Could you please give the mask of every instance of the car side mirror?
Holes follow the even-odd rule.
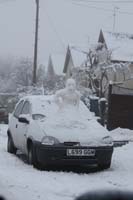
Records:
[[[20,115],[18,119],[18,120],[20,123],[29,124],[30,122],[30,120],[28,119],[29,118],[23,115]]]

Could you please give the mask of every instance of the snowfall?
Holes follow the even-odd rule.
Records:
[[[9,154],[6,149],[7,143],[7,138],[6,133],[7,129],[7,125],[0,125],[0,194],[4,195],[7,199],[12,200],[20,200],[24,199],[37,200],[54,200],[52,199],[59,200],[70,200],[74,199],[79,195],[90,190],[103,189],[111,189],[132,190],[133,184],[133,155],[132,157],[133,150],[132,135],[132,131],[127,130],[117,129],[111,133],[115,140],[129,140],[130,142],[124,146],[115,148],[113,155],[111,168],[107,170],[101,171],[87,172],[61,171],[62,170],[54,171],[50,170],[44,171],[40,171],[30,166],[20,158],[16,156]]]

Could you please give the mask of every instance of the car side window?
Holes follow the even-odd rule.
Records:
[[[21,114],[30,114],[30,104],[27,100],[24,104]]]
[[[24,101],[22,100],[17,106],[14,112],[14,115],[17,119],[18,118],[20,114],[23,107],[23,105]]]

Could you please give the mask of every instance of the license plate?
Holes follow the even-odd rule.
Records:
[[[93,149],[67,149],[67,156],[95,156],[95,150]]]

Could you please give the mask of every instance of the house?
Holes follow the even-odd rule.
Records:
[[[49,94],[50,91],[54,92],[58,89],[56,88],[60,89],[64,87],[65,81],[65,77],[63,73],[63,69],[65,56],[61,55],[51,55],[49,56],[48,65],[46,71],[46,72],[43,83],[45,90],[45,94]]]
[[[54,77],[58,75],[59,76],[64,75],[63,72],[64,63],[65,59],[65,55],[61,55],[60,54],[56,55],[50,55],[49,57],[47,69],[47,74],[46,72],[47,77],[51,77],[50,78]]]
[[[56,75],[54,69],[53,63],[51,55],[50,54],[48,62],[47,73],[46,74],[47,78],[52,80],[55,76]]]
[[[99,43],[104,43],[106,48],[110,50],[111,50],[111,59],[112,63],[130,63],[130,68],[132,75],[133,73],[133,34],[122,33],[108,32],[101,30],[100,31],[100,32],[98,40]]]
[[[70,46],[68,46],[65,59],[64,65],[63,72],[66,76],[66,79],[70,78],[72,75],[72,70],[77,67],[81,67],[84,63],[86,59],[86,54],[81,51],[77,50],[73,49],[75,48],[70,48]]]

